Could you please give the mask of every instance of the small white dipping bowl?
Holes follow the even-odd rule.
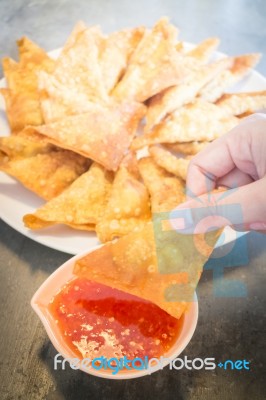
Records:
[[[70,349],[60,331],[53,316],[49,310],[49,302],[61,289],[68,281],[76,277],[73,273],[73,268],[76,261],[101,246],[77,255],[70,259],[57,269],[54,273],[49,276],[36,292],[32,298],[31,305],[41,320],[51,341],[58,352],[66,359],[77,359],[77,355]],[[168,359],[164,366],[165,367],[173,360],[179,356],[189,343],[194,333],[197,324],[198,316],[198,303],[196,293],[193,302],[188,312],[184,314],[183,323],[176,341],[169,351],[162,356]],[[140,370],[134,369],[126,371],[122,370],[115,374],[109,369],[103,369],[99,370],[80,365],[79,368],[85,372],[95,376],[111,379],[128,379],[146,376],[163,368],[158,364],[149,369],[144,369]],[[58,364],[57,369],[63,366]]]

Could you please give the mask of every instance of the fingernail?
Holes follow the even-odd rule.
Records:
[[[249,225],[250,230],[266,230],[266,222],[255,222],[257,223],[253,223]]]

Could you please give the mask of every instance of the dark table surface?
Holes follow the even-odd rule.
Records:
[[[129,399],[250,399],[258,400],[266,398],[265,379],[265,317],[266,300],[265,289],[266,235],[255,233],[247,234],[245,246],[249,260],[247,264],[240,261],[237,266],[225,269],[225,279],[242,281],[248,291],[244,297],[216,297],[213,289],[220,277],[213,279],[213,270],[205,270],[198,289],[199,303],[199,321],[195,334],[181,357],[197,358],[213,357],[218,361],[245,359],[250,362],[250,370],[224,370],[218,367],[214,371],[190,370],[171,371],[167,368],[147,377],[126,381],[103,380],[69,368],[64,371],[53,369],[53,358],[57,352],[50,342],[39,320],[30,307],[30,299],[42,282],[59,266],[68,259],[69,255],[45,247],[21,235],[1,221],[0,225],[1,323],[0,349],[1,361],[0,399],[114,399],[118,398]],[[262,0],[190,0],[186,1],[172,0],[108,0],[84,0],[80,1],[60,0],[55,1],[43,0],[0,0],[1,29],[0,46],[1,56],[8,55],[15,56],[15,40],[26,34],[48,50],[62,46],[75,21],[82,19],[88,24],[100,24],[106,32],[129,26],[142,24],[151,25],[162,15],[170,16],[172,20],[181,30],[181,38],[188,41],[197,42],[209,36],[219,36],[222,41],[220,49],[231,55],[258,51],[266,53],[266,2]],[[265,75],[266,56],[257,69]]]

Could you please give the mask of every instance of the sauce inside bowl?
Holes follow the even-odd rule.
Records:
[[[64,340],[79,359],[88,358],[93,359],[102,356],[108,358],[114,357],[119,358],[126,356],[129,360],[146,357],[150,358],[162,356],[173,346],[182,328],[183,318],[177,319],[171,316],[156,305],[150,302],[132,295],[99,283],[93,282],[83,278],[75,278],[67,283],[51,301],[49,305],[49,310],[56,322]]]

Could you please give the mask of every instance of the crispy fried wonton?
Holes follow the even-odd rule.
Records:
[[[98,107],[88,113],[73,116],[45,125],[38,127],[37,131],[47,137],[51,143],[74,151],[99,163],[109,170],[115,170],[117,169],[131,142],[140,120],[144,115],[146,109],[144,105],[132,102],[125,102],[120,104],[114,103]]]
[[[199,99],[193,103],[187,105],[178,109],[170,115],[163,121],[155,127],[151,133],[136,137],[132,143],[132,149],[136,150],[145,146],[157,143],[171,143],[180,142],[203,141],[211,141],[225,133],[238,124],[239,120],[235,117],[227,114],[228,112],[214,104],[203,101]]]
[[[49,200],[59,195],[64,190],[82,174],[87,170],[90,164],[89,160],[75,153],[65,150],[54,151],[28,156],[21,158],[8,159],[6,156],[0,163],[0,170],[1,170],[20,181],[25,187],[46,200]],[[24,154],[28,150],[24,149]]]
[[[37,93],[38,81],[37,72],[43,70],[51,73],[54,68],[54,61],[46,53],[46,52],[33,42],[26,37],[25,37],[17,41],[20,58],[18,63],[9,58],[3,58],[3,65],[4,73],[9,89],[17,93],[23,93],[26,91]]]
[[[102,36],[102,34],[99,27],[92,27],[81,31],[76,36],[76,40],[72,43],[67,42],[56,62],[55,68],[52,75],[62,84],[67,88],[71,89],[72,93],[83,93],[87,95],[88,99],[101,99],[106,98],[106,94],[101,77],[101,73],[98,61],[99,54],[98,41]]]
[[[95,225],[101,217],[104,211],[112,184],[113,174],[107,171],[97,163],[93,163],[89,170],[76,179],[71,185],[58,196],[54,198],[40,208],[33,214],[28,214],[24,216],[23,220],[26,226],[31,229],[39,229],[56,224],[65,224],[77,229],[86,230],[95,230]]]
[[[253,92],[239,93],[232,93],[223,95],[221,99],[216,104],[226,110],[233,115],[239,116],[245,113],[254,113],[266,108],[266,90],[262,91]]]
[[[180,318],[184,311],[188,309],[193,299],[194,292],[201,274],[204,264],[210,255],[217,240],[217,232],[208,232],[205,238],[201,235],[182,235],[175,232],[164,232],[159,228],[149,223],[139,231],[130,233],[114,242],[108,243],[76,261],[74,269],[74,274],[112,287],[137,296],[152,302],[176,318]],[[196,247],[194,241],[198,242]]]
[[[31,70],[39,69],[40,68],[47,71],[52,71],[54,67],[54,62],[47,54],[44,50],[35,43],[25,36],[18,40],[17,42],[19,54],[19,66],[26,69]]]
[[[156,146],[152,146],[149,148],[149,152],[152,157],[156,163],[156,164],[165,169],[165,170],[186,181],[186,179],[188,167],[190,160],[189,158],[179,158],[174,155],[169,151],[161,147]]]
[[[28,39],[25,37],[18,41],[18,46],[20,57],[18,64],[12,60],[7,58],[3,60],[4,73],[8,84],[8,89],[2,89],[1,92],[5,99],[7,115],[11,130],[11,132],[16,133],[23,129],[26,125],[41,125],[43,121],[40,105],[40,99],[38,89],[38,73],[41,71],[51,72],[54,67],[54,61],[46,54],[44,50]]]
[[[210,102],[214,102],[220,98],[226,90],[239,81],[259,62],[261,55],[257,53],[234,57],[233,58],[233,64],[230,68],[219,73],[218,76],[202,88],[200,92],[200,97],[205,100]]]
[[[165,18],[161,18],[155,25],[151,32],[146,33],[133,54],[125,74],[112,93],[118,100],[131,99],[142,102],[164,89],[183,81],[187,73],[187,69],[184,65],[183,57],[176,51],[175,47],[177,31]]]
[[[150,100],[146,116],[145,132],[149,132],[153,126],[160,122],[165,116],[180,107],[193,101],[202,87],[214,78],[219,73],[229,67],[232,63],[232,59],[228,58],[225,58],[211,64],[205,65],[193,71],[183,83],[166,89],[155,96]]]
[[[103,215],[96,227],[96,232],[101,242],[105,242],[111,240],[116,237],[122,236],[145,224],[151,217],[149,195],[145,185],[141,181],[136,158],[133,154],[129,154],[122,162],[115,176],[109,199]]]
[[[83,26],[76,26],[70,38],[67,42],[57,60],[52,74],[43,72],[39,74],[39,88],[41,91],[41,101],[45,122],[53,121],[69,115],[86,111],[86,102],[103,102],[108,100],[106,90],[102,78],[101,69],[99,63],[99,48],[98,44],[103,40],[101,32],[98,27],[94,27],[83,29]]]
[[[217,48],[219,46],[220,42],[219,38],[208,38],[202,41],[202,42],[186,53],[186,55],[194,58],[199,62],[203,64],[204,64],[208,61],[210,57]]]
[[[56,148],[52,144],[48,143],[41,137],[42,140],[35,140],[29,135],[17,134],[19,135],[13,135],[5,137],[0,137],[0,149],[5,155],[9,160],[21,159],[37,155],[38,154],[49,153]]]
[[[151,198],[151,205],[153,213],[162,212],[168,212],[176,207],[185,200],[185,183],[182,179],[175,176],[159,166],[155,162],[151,157],[146,157],[141,159],[140,159],[138,163],[140,172],[144,182],[150,194]]]
[[[99,61],[103,83],[107,93],[110,93],[125,71],[131,56],[134,51],[143,37],[145,30],[144,26],[133,29],[127,29],[112,33],[106,38],[102,39],[100,46]]]
[[[166,142],[165,147],[167,148],[171,151],[178,153],[182,153],[186,155],[194,155],[196,154],[205,148],[209,143],[208,141],[204,141],[200,142],[196,141],[191,141],[193,142],[179,143],[175,143],[167,144]]]
[[[25,128],[28,124],[33,126],[42,124],[43,120],[39,102],[39,97],[38,93],[30,92],[16,92],[6,88],[4,89],[0,89],[0,92],[3,96],[5,100],[5,105],[7,117],[10,126],[11,132],[16,133]]]

